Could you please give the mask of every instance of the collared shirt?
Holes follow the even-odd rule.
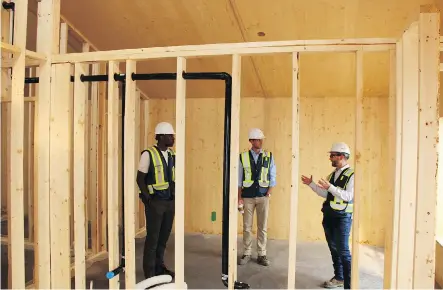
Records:
[[[274,154],[271,159],[270,168],[269,167],[270,177],[270,187],[274,187],[276,184],[276,166],[274,160]],[[238,174],[239,178],[238,183],[238,187],[242,187],[243,177],[243,168],[240,157],[239,159]],[[263,151],[262,149],[257,153],[251,149],[249,151],[251,152],[255,163],[256,165],[260,153],[264,152]]]
[[[348,202],[353,200],[354,194],[354,175],[352,175],[348,182],[347,187],[346,185],[346,190],[344,190],[335,186],[331,184],[328,190],[326,190],[319,186],[313,181],[309,185],[310,188],[320,196],[326,198],[327,198],[327,195],[328,191],[333,195],[343,200]],[[341,168],[337,168],[334,174],[334,180],[335,182],[344,169],[345,169],[350,167],[349,163]]]

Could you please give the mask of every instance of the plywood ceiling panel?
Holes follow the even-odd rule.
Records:
[[[242,42],[247,41],[269,41],[303,39],[318,39],[364,37],[397,37],[413,21],[417,19],[420,5],[436,2],[432,0],[320,0],[316,1],[288,0],[271,1],[261,0],[213,0],[166,0],[162,1],[144,0],[121,1],[113,0],[62,0],[62,14],[99,48],[103,50],[163,46]],[[301,96],[311,97],[320,96],[353,96],[355,91],[354,58],[353,54],[324,54],[301,55]],[[242,97],[283,97],[291,95],[291,58],[289,54],[283,55],[244,57],[242,75]],[[366,53],[365,58],[365,95],[370,96],[387,95],[389,79],[389,60],[388,53]],[[231,57],[216,57],[188,60],[188,71],[231,71]],[[189,81],[187,95],[191,97],[224,97],[224,91],[222,82],[198,81]],[[175,81],[147,81],[137,84],[151,98],[175,98]],[[175,72],[175,61],[171,59],[138,63],[137,72]]]

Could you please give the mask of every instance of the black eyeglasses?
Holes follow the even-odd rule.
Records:
[[[334,154],[330,154],[329,157],[332,158],[332,157],[341,156],[341,154],[337,153],[332,153]]]

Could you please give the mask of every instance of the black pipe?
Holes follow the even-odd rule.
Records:
[[[9,2],[3,1],[2,3],[2,7],[6,10],[11,10],[12,12],[12,27],[11,32],[12,30],[11,37],[11,44],[14,44],[14,40],[15,22],[15,2]],[[13,69],[11,66],[10,71],[11,77],[12,79],[12,75]],[[11,57],[13,57],[13,55],[11,52]]]
[[[221,80],[225,80],[225,105],[224,128],[223,185],[223,206],[222,229],[222,282],[228,288],[228,264],[229,232],[229,197],[230,175],[230,155],[231,133],[232,90],[232,78],[228,73],[222,72],[184,73],[183,71],[182,75],[184,79],[191,80],[206,79]],[[131,73],[131,80],[176,80],[178,74],[174,73],[163,73],[139,74]],[[114,81],[122,81],[122,135],[124,136],[125,95],[125,74],[114,74]],[[79,78],[83,81],[108,81],[108,75],[101,75],[85,76],[83,75]],[[121,265],[112,271],[107,273],[107,277],[111,278],[124,270],[124,237],[123,239],[123,248],[121,261]],[[250,287],[247,283],[234,281],[234,289],[249,289]],[[122,231],[124,236],[124,193],[122,193],[123,220]],[[122,165],[122,190],[124,190],[124,168]],[[122,153],[124,151],[124,138],[122,136]],[[124,164],[124,154],[122,154],[122,164]],[[232,194],[238,194],[236,192]]]
[[[2,4],[3,8],[7,10],[10,10],[15,11],[15,4],[16,3],[12,2],[3,1]]]

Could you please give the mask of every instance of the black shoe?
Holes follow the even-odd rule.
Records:
[[[169,275],[173,278],[175,277],[175,273],[172,271],[166,268],[167,267],[163,265],[159,267],[161,268],[156,270],[156,276],[161,275]]]

